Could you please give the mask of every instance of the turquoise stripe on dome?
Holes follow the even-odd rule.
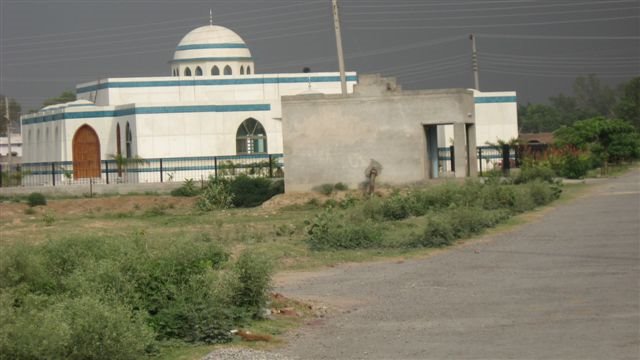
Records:
[[[475,97],[473,101],[477,104],[496,103],[508,103],[517,102],[517,100],[516,96],[492,96],[487,97]]]
[[[228,61],[253,61],[251,57],[201,57],[199,58],[175,59],[170,62],[173,63],[186,62],[199,61],[221,61],[219,62]]]
[[[220,43],[216,44],[195,44],[181,45],[177,46],[176,50],[179,51],[189,50],[210,49],[229,49],[248,48],[246,44],[240,43]]]
[[[271,104],[241,104],[239,105],[202,105],[180,106],[142,107],[137,107],[125,109],[94,111],[72,112],[65,112],[53,115],[35,117],[22,120],[22,125],[28,125],[59,120],[74,119],[97,118],[103,118],[124,116],[133,115],[156,114],[187,113],[218,112],[237,112],[260,111],[271,111]]]
[[[82,87],[76,89],[76,93],[83,93],[110,88],[128,88],[151,87],[195,86],[215,86],[238,85],[257,85],[268,84],[305,83],[310,82],[314,83],[335,82],[340,82],[340,76],[314,76],[310,77],[302,76],[297,77],[267,78],[254,78],[246,77],[230,79],[214,79],[198,80],[194,79],[184,80],[164,80],[150,81],[120,82],[116,81],[103,83]],[[357,75],[351,75],[346,77],[346,81],[353,82],[359,81]]]

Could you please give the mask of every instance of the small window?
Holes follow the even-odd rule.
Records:
[[[241,66],[240,71],[240,75],[244,75],[245,73],[244,66]]]
[[[267,153],[267,136],[264,127],[256,119],[250,118],[243,122],[237,130],[236,139],[236,146],[237,154],[242,154]]]
[[[192,75],[191,71],[189,67],[187,67],[184,72],[184,76],[190,76]]]
[[[211,75],[214,76],[218,76],[220,75],[220,71],[218,67],[217,66],[213,66],[213,68],[211,70]]]
[[[117,155],[121,155],[121,131],[119,123],[118,123],[116,127],[116,153]]]
[[[232,70],[230,66],[228,64],[226,67],[225,65],[224,71],[224,75],[232,75]]]
[[[202,76],[203,74],[202,69],[198,66],[195,70],[195,76]]]
[[[246,74],[250,75],[251,73],[251,67],[249,66],[247,66]]]

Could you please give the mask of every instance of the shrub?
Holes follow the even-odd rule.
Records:
[[[560,172],[561,176],[571,179],[579,179],[584,177],[590,169],[592,160],[589,157],[578,154],[569,154],[564,157]]]
[[[378,225],[369,220],[359,221],[349,221],[344,218],[344,214],[332,213],[327,210],[315,217],[307,229],[307,242],[312,250],[358,249],[365,248],[371,248],[380,246],[382,241],[382,232]]]
[[[210,211],[218,209],[226,209],[233,206],[233,195],[229,181],[222,179],[217,179],[210,177],[205,188],[199,197],[196,203],[197,208],[203,211]]]
[[[280,184],[273,184],[270,180],[263,178],[252,178],[245,175],[241,175],[230,182],[230,189],[233,195],[233,205],[236,207],[254,207],[260,205],[278,193],[284,186],[282,181],[282,187]]]
[[[542,183],[542,182],[537,181],[527,184],[530,196],[536,206],[544,205],[549,203],[557,198],[557,195],[549,184]]]
[[[424,230],[421,234],[417,235],[411,240],[410,245],[414,247],[442,247],[451,245],[454,239],[455,239],[454,230],[451,223],[440,217],[434,217],[428,221]]]
[[[196,185],[195,181],[192,179],[186,179],[180,187],[175,189],[171,191],[171,195],[181,197],[191,197],[196,196],[201,192]]]
[[[317,191],[324,195],[328,196],[332,194],[334,190],[334,185],[332,184],[322,184],[316,188]]]
[[[546,165],[540,164],[530,163],[532,164],[526,164],[522,168],[520,172],[514,180],[514,184],[520,184],[527,183],[532,181],[539,180],[547,182],[553,182],[554,177],[556,177],[555,171],[550,167]]]
[[[34,192],[30,194],[29,194],[27,198],[27,202],[30,207],[41,206],[43,206],[47,204],[47,202],[46,198],[42,193]]]
[[[273,265],[266,257],[251,251],[244,251],[239,257],[233,268],[232,297],[233,305],[245,309],[251,317],[256,318],[260,317],[261,311],[265,306],[268,299],[268,292],[271,288],[271,275],[273,271]]]
[[[348,186],[345,184],[341,182],[339,182],[335,184],[333,188],[337,191],[344,191],[348,190]]]
[[[18,307],[13,306],[3,310],[3,322],[0,326],[0,359],[26,359],[49,358],[80,359],[140,359],[149,350],[154,342],[154,332],[146,326],[142,316],[125,306],[105,304],[94,297],[83,297],[75,299],[64,298],[55,303],[43,306],[29,300]]]

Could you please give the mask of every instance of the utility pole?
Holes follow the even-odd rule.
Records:
[[[470,34],[470,39],[472,42],[472,67],[474,75],[475,89],[479,91],[480,91],[479,82],[479,77],[478,62],[476,44],[476,39],[474,35],[475,34]]]
[[[7,135],[8,156],[7,161],[8,159],[8,170],[7,168],[8,180],[10,184],[11,174],[12,157],[11,138],[11,122],[9,108],[9,101],[8,96],[5,95],[5,111],[7,122],[7,131],[6,129]]]
[[[347,87],[346,80],[344,59],[342,43],[340,22],[338,4],[338,0],[332,0],[333,12],[335,30],[337,49],[339,65],[342,94],[343,95],[347,95]]]

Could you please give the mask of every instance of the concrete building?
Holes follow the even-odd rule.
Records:
[[[15,133],[11,135],[11,151],[13,156],[22,157],[22,138],[21,134],[15,134]],[[4,136],[0,138],[0,156],[7,156],[9,151],[9,141],[8,137]]]
[[[135,78],[109,78],[77,85],[76,90],[78,100],[66,104],[47,106],[36,113],[22,116],[25,163],[72,162],[74,180],[92,178],[99,182],[105,178],[100,163],[117,155],[127,158],[140,157],[145,159],[197,157],[224,155],[255,155],[271,153],[282,153],[281,96],[310,92],[341,93],[339,73],[308,73],[258,74],[248,47],[239,35],[227,28],[210,24],[193,30],[183,37],[176,49],[169,70],[171,76]],[[191,173],[186,170],[173,173],[174,182],[192,177]],[[348,92],[357,81],[357,73],[347,72]],[[134,181],[145,181],[145,173],[139,173]],[[51,177],[46,175],[42,181],[49,182]]]
[[[376,170],[376,181],[394,185],[420,182],[427,179],[439,177],[440,167],[438,161],[439,127],[449,125],[453,128],[453,145],[455,149],[455,177],[475,176],[477,170],[476,147],[476,111],[474,91],[458,89],[403,91],[392,78],[383,78],[377,75],[361,75],[353,93],[347,96],[337,95],[309,94],[283,98],[283,122],[284,154],[286,161],[285,185],[286,191],[308,191],[322,184],[342,182],[353,188],[360,187],[369,181],[372,169]]]

